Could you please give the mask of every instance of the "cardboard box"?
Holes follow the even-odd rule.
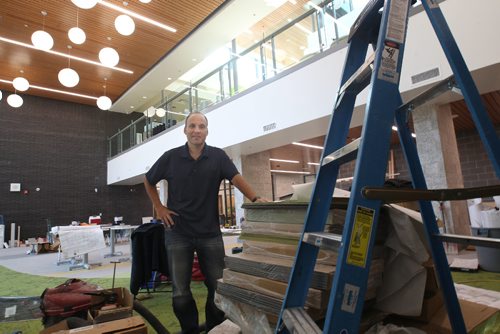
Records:
[[[463,300],[459,300],[467,332],[469,333],[493,316],[499,313],[499,309],[494,308],[483,305]],[[447,334],[452,333],[452,331],[447,312],[443,305],[426,324],[418,327],[428,333],[439,334]]]
[[[125,288],[116,288],[107,290],[116,293],[117,297],[116,303],[119,304],[117,308],[106,310],[94,310],[90,312],[88,318],[93,321],[94,324],[106,322],[131,317],[133,314],[133,297],[129,290]],[[92,304],[98,303],[103,297],[97,296],[92,296]]]
[[[73,329],[69,329],[66,321],[63,321],[40,332],[40,334],[90,334],[147,334],[147,327],[140,316],[129,317],[129,318],[112,321],[107,322]]]

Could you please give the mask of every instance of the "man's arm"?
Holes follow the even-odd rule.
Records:
[[[255,202],[267,202],[267,200],[262,198],[256,194],[256,193],[248,183],[240,174],[236,174],[231,181],[231,183],[243,193],[250,201]]]
[[[146,177],[144,177],[144,185],[147,193],[153,205],[157,215],[157,217],[161,219],[165,225],[173,226],[174,222],[170,215],[178,215],[178,214],[170,210],[162,204],[158,193],[155,185],[150,184]]]

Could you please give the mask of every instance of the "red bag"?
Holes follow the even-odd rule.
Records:
[[[86,319],[87,310],[94,306],[92,303],[92,294],[102,289],[98,286],[94,284],[88,284],[87,282],[77,279],[69,279],[64,283],[54,288],[46,288],[41,295],[41,301],[40,308],[44,316],[43,323],[48,326],[70,316],[78,316]]]

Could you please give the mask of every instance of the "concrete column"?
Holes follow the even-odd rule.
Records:
[[[168,199],[168,182],[165,180],[161,180],[159,183],[159,196],[162,203],[165,207]]]
[[[244,217],[244,211],[241,207],[244,202],[244,195],[235,187],[234,186],[235,192],[234,190],[235,209],[236,225],[239,229],[241,227],[240,222],[241,218]],[[242,163],[241,156],[236,156],[238,157],[233,157],[233,162],[237,168],[240,173],[242,173]]]
[[[441,106],[433,105],[422,106],[412,113],[418,153],[421,161],[427,185],[429,189],[447,188],[463,188],[463,179],[450,104]],[[444,221],[446,232],[464,235],[470,235],[470,223],[466,201],[448,201],[443,203],[439,203],[433,202],[434,211],[437,217]],[[457,252],[460,248],[453,244],[448,246],[448,252]]]

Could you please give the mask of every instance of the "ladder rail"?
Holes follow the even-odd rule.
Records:
[[[498,178],[500,178],[500,141],[490,118],[482,102],[481,97],[463,57],[454,38],[442,12],[437,2],[433,0],[423,0],[422,4],[432,25],[452,70],[455,75],[455,79],[458,85],[461,90],[468,108],[471,112],[471,116],[474,122],[484,146],[493,166]]]
[[[312,197],[317,200],[310,202],[306,214],[304,226],[297,250],[288,285],[276,329],[277,334],[282,330],[284,311],[288,308],[304,306],[307,295],[307,290],[301,289],[302,285],[310,286],[314,265],[310,265],[316,261],[319,249],[315,246],[302,242],[305,233],[323,231],[326,215],[321,213],[327,213],[331,203],[334,188],[338,174],[339,168],[338,164],[330,164],[324,168],[320,168],[313,188]],[[356,94],[352,94],[348,91],[344,95],[340,104],[333,112],[329,130],[325,142],[322,159],[329,154],[339,149],[345,144],[356,98]],[[350,78],[357,68],[363,64],[364,58],[347,56],[346,58],[340,87]],[[368,47],[367,43],[362,43],[358,40],[349,45],[348,54],[366,54]],[[323,185],[318,188],[318,184]]]
[[[448,312],[450,322],[454,333],[456,334],[467,333],[463,317],[451,274],[449,270],[447,257],[442,242],[437,238],[431,236],[440,233],[436,222],[436,218],[430,202],[420,200],[419,204],[423,222],[423,226],[427,236],[431,251],[432,258],[436,265],[436,270],[446,308]],[[398,133],[403,151],[412,179],[414,187],[423,189],[427,189],[425,178],[418,154],[417,149],[407,125],[406,116],[403,112],[397,112],[395,116],[396,123],[398,127]]]

